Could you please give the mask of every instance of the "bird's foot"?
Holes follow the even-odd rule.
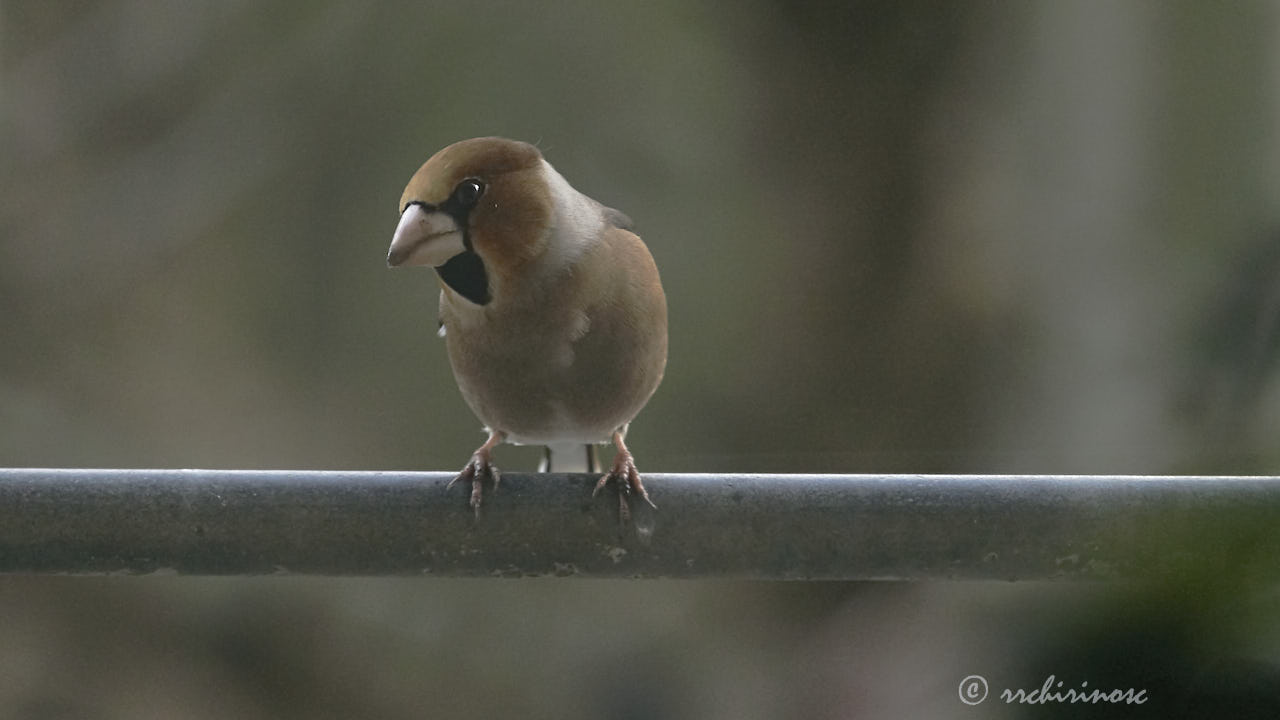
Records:
[[[630,520],[631,512],[628,498],[633,495],[637,495],[647,503],[651,508],[656,509],[656,505],[652,501],[644,487],[633,457],[624,444],[620,435],[615,433],[614,443],[618,450],[611,470],[600,477],[593,491],[593,497],[606,485],[612,482],[617,485],[619,496],[619,519],[623,524]]]
[[[503,436],[499,433],[492,433],[486,443],[476,450],[469,461],[459,473],[446,487],[446,491],[458,482],[471,483],[471,490],[469,504],[478,519],[483,498],[483,488],[486,481],[491,481],[495,491],[500,480],[500,473],[497,467],[492,464],[491,454],[493,447],[501,442]]]

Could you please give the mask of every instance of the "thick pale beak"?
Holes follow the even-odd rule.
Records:
[[[387,258],[388,265],[392,267],[425,265],[439,267],[455,256],[465,251],[462,232],[453,218],[444,212],[426,210],[422,205],[412,204],[404,211],[394,234]]]

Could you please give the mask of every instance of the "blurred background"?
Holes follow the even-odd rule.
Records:
[[[405,181],[431,153],[461,138],[493,134],[533,141],[577,188],[631,215],[660,266],[671,310],[671,355],[665,381],[627,438],[647,472],[1278,473],[1280,308],[1280,6],[1273,2],[780,2],[523,3],[3,1],[0,20],[0,466],[453,470],[484,437],[458,393],[434,330],[436,283],[430,271],[388,271],[384,261]],[[1216,567],[1152,585],[803,583],[0,577],[0,716],[31,718],[446,718],[487,716],[667,718],[1129,717],[1280,716],[1280,594]],[[956,687],[967,674],[986,675],[993,688],[1038,688],[1050,673],[1070,686],[1147,688],[1153,702],[1141,708],[962,705]],[[537,450],[502,447],[502,468],[533,469]]]

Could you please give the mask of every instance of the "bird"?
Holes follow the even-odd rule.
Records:
[[[440,289],[437,323],[460,394],[489,434],[449,485],[470,483],[469,505],[479,519],[486,482],[496,488],[501,476],[491,457],[501,443],[545,446],[542,471],[598,472],[594,446],[612,443],[616,451],[612,465],[595,483],[593,495],[612,482],[618,487],[620,519],[629,518],[628,496],[636,496],[655,508],[625,441],[628,428],[660,384],[667,366],[667,301],[655,261],[628,216],[579,192],[546,160],[536,145],[499,137],[481,137],[454,142],[435,153],[412,175],[399,200],[400,217],[387,256],[388,267],[424,266],[434,268]]]

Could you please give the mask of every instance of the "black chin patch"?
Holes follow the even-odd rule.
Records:
[[[445,284],[471,302],[478,305],[486,305],[491,299],[489,292],[487,273],[482,260],[473,250],[468,249],[435,269]]]

